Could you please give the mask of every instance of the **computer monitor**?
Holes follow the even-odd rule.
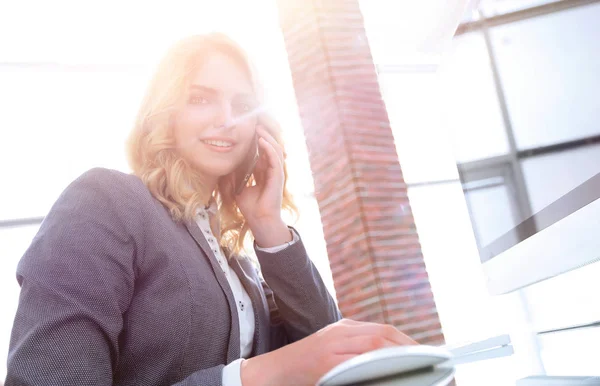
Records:
[[[449,54],[440,67],[444,120],[440,125],[448,128],[484,270],[492,293],[507,293],[599,260],[600,255],[600,162],[600,107],[598,92],[600,81],[597,72],[600,55],[598,47],[600,3],[558,1],[536,7],[493,9],[481,4],[477,21],[464,23],[459,29]]]
[[[493,294],[504,294],[556,276],[569,271],[595,262],[600,261],[600,173],[598,173],[498,237],[478,247],[489,290]],[[473,212],[473,208],[469,204],[472,221],[476,216]]]

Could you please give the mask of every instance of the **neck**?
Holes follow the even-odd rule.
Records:
[[[192,177],[192,181],[188,182],[190,188],[197,192],[201,192],[202,197],[202,201],[205,206],[210,204],[212,198],[212,194],[217,187],[218,183],[218,178],[213,177],[205,175],[196,174]]]
[[[209,205],[212,199],[212,193],[216,188],[217,184],[212,184],[214,185],[203,185],[202,194],[202,201],[206,207]]]

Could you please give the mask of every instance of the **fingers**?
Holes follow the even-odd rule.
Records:
[[[341,319],[338,323],[348,325],[358,325],[366,323],[367,322],[360,322],[352,319],[348,319],[344,318],[345,319]]]
[[[279,159],[282,165],[284,162],[284,154],[283,150],[281,146],[275,139],[264,127],[259,125],[256,130],[257,134],[258,134],[259,138],[263,138],[265,140],[274,148]]]
[[[254,179],[257,184],[263,184],[266,178],[267,169],[270,167],[270,162],[267,155],[265,150],[261,150],[259,157],[255,166],[254,173]],[[261,149],[262,147],[260,144],[260,139],[258,145]]]
[[[378,335],[363,335],[359,336],[355,336],[337,341],[334,350],[337,355],[358,355],[375,350],[388,347],[397,347],[398,345],[396,342],[389,340],[382,336]]]
[[[344,320],[343,324],[345,327],[342,333],[345,337],[362,336],[379,336],[398,345],[416,345],[418,343],[405,334],[400,331],[392,325],[366,322],[360,322],[348,320]]]
[[[263,191],[269,191],[276,192],[276,194],[280,196],[282,192],[284,177],[284,170],[282,162],[279,157],[275,148],[262,137],[259,140],[259,146],[262,150],[263,154],[262,156],[266,156],[266,160],[262,173],[257,173],[256,184],[263,186]]]
[[[277,181],[282,180],[284,174],[283,161],[277,150],[273,145],[273,144],[263,137],[260,137],[258,143],[264,155],[262,156],[266,156],[265,165],[264,169],[266,174],[263,176],[266,181],[273,178],[277,179]]]
[[[282,161],[276,150],[273,145],[269,142],[263,137],[260,137],[258,142],[259,146],[263,151],[266,155],[268,160],[268,167],[275,168],[282,165]]]

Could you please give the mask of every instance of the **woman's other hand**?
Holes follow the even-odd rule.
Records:
[[[381,348],[402,345],[413,345],[418,343],[391,325],[355,321],[347,319],[343,319],[322,329],[315,333],[301,340],[271,352],[243,361],[241,369],[241,377],[243,386],[273,385],[313,386],[324,375],[335,366],[360,354]]]
[[[236,198],[237,205],[247,221],[257,243],[261,247],[266,248],[284,244],[292,240],[291,234],[281,217],[281,212],[284,183],[284,156],[283,149],[264,127],[257,126],[258,144],[261,154],[254,170],[255,185],[244,189]]]

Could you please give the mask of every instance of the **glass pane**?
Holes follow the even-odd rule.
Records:
[[[360,9],[364,19],[365,28],[371,52],[376,64],[399,64],[409,62],[413,54],[439,55],[452,37],[465,12],[465,7],[467,0],[454,2],[450,4],[446,1],[400,1],[378,0],[359,0]],[[357,35],[357,42],[362,38]]]
[[[18,303],[18,299],[20,288],[16,279],[16,270],[18,262],[29,245],[39,227],[40,226],[32,226],[9,228],[0,228],[0,273],[0,307],[2,311],[0,314],[0,382],[6,378],[6,369],[7,357],[12,326]]]
[[[440,68],[442,110],[444,127],[451,132],[457,161],[464,162],[506,154],[509,150],[500,108],[497,97],[488,55],[482,34],[477,33],[470,33],[458,37],[453,40],[452,50]]]
[[[597,45],[600,34],[600,3],[493,28],[491,35],[508,108],[518,148],[523,149],[547,145],[599,134],[600,105],[598,68],[600,68],[600,50]]]
[[[508,13],[526,9],[546,4],[558,2],[562,0],[481,0],[479,8],[486,17],[496,16],[496,15]]]
[[[468,3],[465,9],[465,11],[461,20],[461,24],[473,21],[479,20],[481,17],[480,13],[478,10],[478,2],[473,0],[474,1],[468,1]]]
[[[465,192],[465,197],[467,201],[477,237],[480,246],[485,247],[502,235],[512,229],[517,223],[513,215],[514,209],[511,205],[512,202],[507,187],[503,184],[478,189]]]
[[[600,376],[600,366],[598,366],[598,360],[600,357],[600,328],[576,330],[540,336],[542,350],[541,354],[543,359],[547,375],[562,376]],[[587,304],[597,304],[597,299],[592,303]]]
[[[448,133],[444,131],[439,112],[440,106],[439,99],[436,98],[438,87],[435,73],[393,73],[393,74],[379,74],[379,80],[386,107],[391,124],[397,151],[405,181],[409,183],[454,179],[458,179],[458,174],[454,157],[447,144],[449,140]]]
[[[11,189],[4,189],[0,203],[0,219],[4,219],[43,216],[62,190],[76,177],[89,168],[99,166],[128,170],[124,152],[124,142],[131,128],[144,90],[146,78],[143,73],[39,71],[16,70],[0,72],[0,104],[4,107],[0,118],[0,170],[4,180]]]
[[[592,145],[567,151],[528,158],[521,161],[525,181],[534,214],[587,180],[600,172],[600,145]]]

